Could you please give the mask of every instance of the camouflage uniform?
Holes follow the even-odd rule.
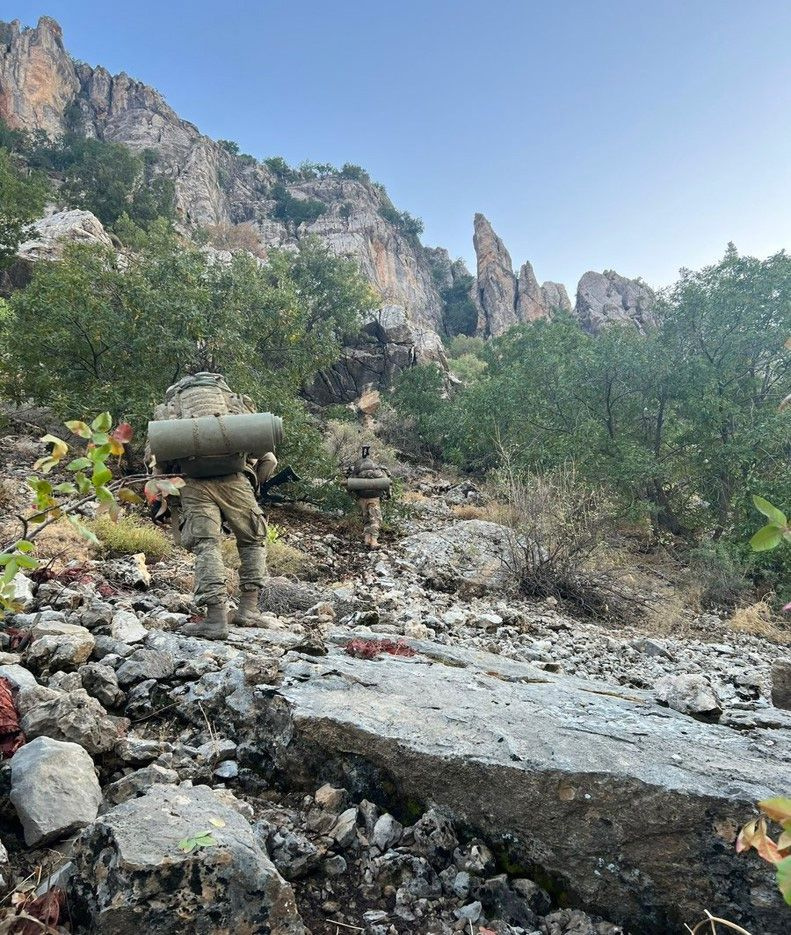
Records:
[[[378,548],[378,538],[382,521],[381,497],[389,495],[389,491],[371,489],[373,490],[350,491],[357,500],[361,509],[364,528],[364,543],[371,548]],[[387,469],[376,463],[367,453],[367,449],[364,449],[364,455],[353,465],[349,477],[365,479],[377,479],[390,476]]]
[[[250,483],[243,473],[223,477],[204,479],[187,479],[180,496],[181,514],[179,529],[181,544],[195,554],[195,600],[198,605],[210,605],[226,602],[226,574],[221,552],[222,522],[226,523],[235,537],[240,560],[239,579],[241,591],[259,590],[267,577],[266,560],[267,525],[261,509],[256,500]]]
[[[221,635],[227,632],[223,621],[227,600],[226,572],[221,552],[222,524],[226,524],[234,535],[240,559],[239,579],[242,598],[234,622],[244,626],[256,623],[258,595],[267,577],[266,557],[267,527],[263,513],[255,497],[253,484],[267,481],[278,464],[275,456],[270,454],[257,461],[248,459],[243,472],[205,478],[187,477],[178,497],[169,498],[174,541],[195,553],[194,592],[196,605],[209,607],[210,624],[191,624],[181,630],[192,635]],[[224,405],[232,412],[255,412],[250,399],[232,394],[220,375],[204,373],[185,378],[168,390],[168,401],[155,409],[154,420],[220,414]],[[153,465],[156,472],[179,473],[179,464]],[[187,391],[179,391],[186,383]]]

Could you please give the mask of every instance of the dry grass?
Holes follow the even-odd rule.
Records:
[[[15,503],[17,496],[17,485],[8,479],[0,479],[0,509],[5,510],[10,510]]]
[[[783,627],[783,622],[774,612],[768,600],[765,598],[755,603],[737,608],[728,620],[729,627],[734,631],[762,637],[778,642],[786,643],[791,642],[791,632]]]
[[[243,222],[235,225],[226,223],[206,226],[204,229],[210,243],[215,249],[231,251],[244,250],[262,259],[266,259],[266,249],[262,243],[258,231],[250,222]]]
[[[107,516],[99,516],[88,525],[101,542],[100,552],[110,554],[131,554],[144,553],[147,559],[156,561],[169,556],[173,550],[173,543],[164,533],[152,524],[133,515],[121,516],[116,523]]]
[[[69,562],[75,562],[80,565],[86,564],[94,558],[95,554],[93,546],[64,518],[42,530],[35,540],[36,546],[36,555],[43,565],[48,565],[54,573],[59,573]]]
[[[417,491],[405,491],[401,498],[403,503],[408,504],[420,504],[428,502],[431,499],[421,492]]]

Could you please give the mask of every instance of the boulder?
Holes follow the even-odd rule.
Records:
[[[126,610],[118,610],[113,616],[111,626],[111,634],[112,638],[122,643],[133,644],[142,642],[148,635],[148,631],[142,624],[133,612]]]
[[[33,582],[21,572],[17,572],[11,581],[10,588],[9,600],[15,605],[23,611],[27,611],[34,605],[35,599],[33,587]]]
[[[71,911],[79,929],[102,935],[137,935],[141,932],[174,935],[188,932],[200,935],[222,932],[268,932],[284,935],[305,935],[292,890],[257,843],[249,823],[205,786],[183,787],[156,785],[143,796],[124,803],[97,819],[77,840],[73,858],[74,870],[68,888]],[[190,848],[190,839],[208,831],[210,838],[208,845]]]
[[[116,708],[121,706],[125,700],[125,696],[119,685],[115,671],[110,666],[95,662],[91,662],[81,667],[79,671],[82,687],[101,704],[107,708]]]
[[[718,718],[723,711],[715,691],[706,677],[699,674],[666,675],[657,680],[655,687],[655,695],[658,702],[682,713],[709,720]]]
[[[507,566],[512,538],[511,530],[499,524],[480,520],[458,521],[439,530],[418,533],[403,540],[401,547],[406,558],[413,563],[419,574],[435,587],[445,590],[452,590],[463,584],[477,591],[502,588],[509,584],[511,577]]]
[[[78,243],[103,246],[111,249],[113,243],[98,218],[88,210],[76,210],[54,211],[34,223],[34,237],[19,245],[17,252],[20,259],[32,262],[44,260],[53,261],[61,258],[65,244]]]
[[[31,667],[39,671],[47,670],[52,671],[75,668],[88,660],[94,648],[95,643],[90,631],[81,626],[64,623],[37,623],[31,631],[32,641],[27,651],[26,660]]]
[[[791,710],[791,659],[778,659],[772,666],[771,675],[771,694],[772,702],[775,707]]]
[[[16,752],[11,761],[11,787],[10,798],[24,829],[25,843],[29,846],[41,845],[64,837],[85,826],[95,819],[102,796],[91,758],[81,745],[39,736]]]
[[[118,682],[123,688],[127,688],[144,680],[149,679],[164,680],[173,675],[175,668],[175,663],[171,654],[164,650],[152,649],[137,649],[122,662],[116,673]]]
[[[100,703],[83,689],[66,692],[56,691],[39,686],[21,691],[18,701],[22,730],[28,738],[48,737],[63,741],[72,741],[81,745],[93,756],[109,752],[118,740],[119,728],[117,722],[110,718]]]
[[[397,788],[402,801],[431,803],[458,826],[484,837],[513,864],[541,869],[540,882],[566,894],[570,903],[647,935],[678,930],[708,905],[754,932],[782,932],[788,911],[761,861],[745,860],[733,850],[735,830],[754,815],[754,803],[787,787],[791,768],[791,730],[782,727],[745,733],[697,720],[657,704],[648,692],[543,672],[532,665],[473,650],[411,640],[416,656],[358,659],[333,646],[329,657],[287,663],[278,693],[248,726],[251,744],[271,758],[271,770],[282,779],[328,775],[348,776],[354,801],[376,796],[383,787]],[[453,854],[459,871],[482,872],[460,847]],[[448,849],[452,836],[429,831],[419,837]]]

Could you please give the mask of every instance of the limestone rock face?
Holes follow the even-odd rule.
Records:
[[[184,226],[249,224],[265,247],[296,245],[305,236],[316,235],[335,253],[355,258],[385,305],[399,305],[417,331],[434,333],[427,343],[437,347],[443,328],[443,307],[429,257],[417,239],[405,233],[397,221],[386,216],[393,209],[386,197],[372,182],[333,175],[317,179],[281,180],[263,164],[234,153],[200,133],[197,127],[179,117],[156,90],[123,74],[113,76],[105,68],[74,64],[64,48],[60,27],[45,16],[34,29],[21,30],[18,22],[0,25],[0,116],[12,126],[30,130],[43,129],[53,137],[72,129],[140,151],[149,148],[158,154],[157,171],[174,181],[177,215]],[[275,218],[272,188],[279,181],[293,198],[318,200],[328,209],[314,221],[296,224]],[[371,364],[383,374],[393,369],[389,361],[380,359]],[[51,258],[42,249],[27,245],[32,259]]]
[[[513,326],[548,318],[557,310],[571,311],[571,304],[564,286],[550,281],[540,286],[530,262],[525,262],[520,269],[518,277],[514,275],[510,254],[485,217],[476,213],[473,239],[477,261],[477,277],[472,297],[479,310],[478,334],[485,337],[497,337]]]
[[[88,210],[70,210],[53,212],[36,221],[34,227],[34,235],[31,239],[20,244],[17,253],[20,259],[32,262],[43,260],[57,260],[62,256],[64,245],[71,243],[86,243],[112,248],[112,242],[99,219]]]
[[[511,258],[501,239],[497,235],[484,215],[477,213],[474,220],[474,235],[473,240],[477,262],[477,301],[480,309],[478,331],[486,336],[498,336],[517,323],[516,306],[516,285]]]
[[[64,112],[80,90],[80,84],[75,67],[64,48],[61,27],[49,17],[42,17],[36,29],[22,29],[18,20],[0,24],[0,114],[12,127],[44,131],[52,136],[62,132]]]
[[[128,801],[102,816],[83,832],[75,846],[74,871],[69,884],[70,905],[84,930],[107,935],[137,935],[142,932],[170,935],[187,931],[206,934],[220,932],[270,932],[282,935],[306,935],[291,889],[259,846],[247,821],[206,786],[186,787],[155,785],[144,796]],[[186,851],[178,843],[207,829],[216,843]]]
[[[582,327],[592,334],[596,334],[604,327],[611,324],[632,324],[643,334],[651,324],[652,320],[651,312],[655,301],[653,292],[643,283],[638,280],[628,279],[612,271],[601,273],[590,271],[584,274],[578,284],[575,313]]]
[[[486,828],[486,840],[500,846],[519,864],[535,862],[574,905],[582,905],[635,932],[656,935],[681,929],[684,920],[699,918],[702,906],[712,905],[753,932],[781,932],[787,929],[787,909],[760,861],[744,860],[732,847],[736,828],[755,814],[753,803],[787,785],[791,756],[787,728],[772,731],[773,746],[743,732],[704,722],[655,704],[649,692],[553,674],[504,656],[412,639],[413,658],[354,659],[339,647],[322,660],[296,660],[286,667],[280,693],[290,712],[274,739],[264,725],[274,723],[262,715],[250,723],[272,755],[277,774],[310,775],[311,763],[320,764],[326,775],[355,776],[354,795],[367,795],[387,780],[413,801],[432,803],[438,811],[474,832]]]
[[[419,363],[435,362],[443,369],[447,369],[447,360],[441,338],[431,328],[421,328],[409,319],[405,310],[402,306],[388,305],[371,312],[354,344],[344,348],[339,360],[329,368],[319,373],[306,390],[306,395],[315,402],[322,405],[338,402],[352,402],[371,389],[383,389],[391,384],[398,374]]]

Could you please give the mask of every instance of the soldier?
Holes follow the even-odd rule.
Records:
[[[342,482],[352,496],[357,499],[361,509],[364,528],[364,544],[373,551],[379,549],[378,538],[382,520],[381,497],[389,498],[392,483],[390,475],[386,468],[376,463],[370,456],[370,446],[363,446],[361,458],[356,461],[348,475]],[[372,481],[370,486],[365,485],[364,481]]]
[[[232,459],[217,460],[217,476],[187,477],[178,497],[168,501],[169,510],[158,501],[152,507],[152,519],[162,523],[171,511],[174,540],[195,554],[194,583],[195,603],[206,608],[205,620],[180,627],[180,633],[212,639],[223,639],[228,635],[228,598],[225,569],[220,548],[223,522],[227,525],[235,537],[240,560],[239,577],[241,599],[231,621],[236,626],[254,626],[263,624],[258,608],[261,589],[267,576],[266,561],[267,526],[263,513],[255,497],[255,489],[270,478],[278,463],[273,453],[255,461],[249,458],[234,463]],[[165,403],[155,409],[154,420],[183,419],[256,412],[250,398],[232,393],[222,375],[201,372],[184,378],[167,390]],[[179,463],[154,464],[149,450],[146,455],[149,466],[159,473],[181,473]]]

